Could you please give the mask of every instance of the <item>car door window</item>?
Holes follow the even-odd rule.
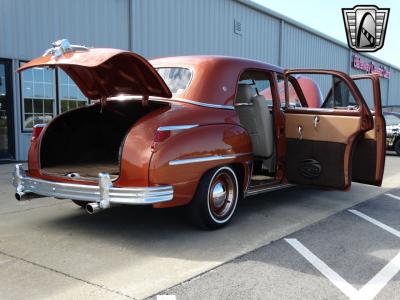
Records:
[[[294,79],[291,78],[288,83],[289,93],[289,105],[291,108],[302,107],[306,106],[303,99],[300,89],[301,88],[294,85],[293,86]],[[278,87],[278,91],[282,108],[286,107],[285,106],[285,94],[284,77],[281,73],[277,75]]]
[[[240,77],[238,83],[238,87],[245,85],[251,87],[252,91],[252,96],[263,96],[268,105],[268,106],[272,106],[273,102],[271,88],[271,82],[269,74],[265,72],[249,70],[243,73]]]
[[[307,107],[314,108],[327,109],[354,110],[359,109],[352,91],[350,90],[348,85],[339,77],[332,74],[296,74],[293,80],[298,82],[305,99],[307,103]],[[287,106],[291,106],[290,99]]]

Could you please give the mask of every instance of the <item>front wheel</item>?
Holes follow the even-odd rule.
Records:
[[[230,167],[225,166],[209,170],[202,178],[192,202],[188,206],[189,214],[191,221],[201,228],[210,229],[216,229],[224,226],[230,221],[235,211],[240,194],[240,190],[238,180],[234,170]]]
[[[397,155],[400,155],[400,138],[398,138],[394,145],[394,149]]]

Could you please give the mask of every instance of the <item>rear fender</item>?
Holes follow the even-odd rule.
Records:
[[[251,141],[246,131],[241,126],[230,124],[217,124],[213,125],[205,125],[181,131],[177,134],[172,135],[155,149],[150,161],[149,174],[149,179],[150,185],[160,185],[165,184],[172,185],[174,189],[174,200],[169,202],[154,205],[154,207],[162,207],[186,205],[191,201],[201,178],[208,170],[223,165],[228,165],[233,164],[241,166],[244,171],[242,183],[243,190],[247,188],[248,181],[250,174],[250,165],[252,161],[252,150]]]

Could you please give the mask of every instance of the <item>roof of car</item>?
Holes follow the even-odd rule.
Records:
[[[148,61],[155,67],[185,67],[193,70],[192,80],[186,90],[177,97],[199,102],[223,105],[233,105],[234,98],[236,93],[237,84],[240,76],[245,70],[262,70],[283,73],[284,69],[277,66],[259,61],[243,58],[226,56],[212,55],[193,55],[189,56],[180,56],[156,58]]]
[[[248,66],[252,67],[257,66],[260,68],[273,71],[283,73],[284,69],[278,66],[260,61],[239,57],[228,56],[218,55],[189,55],[185,56],[177,56],[161,57],[150,59],[150,62],[154,65],[187,65],[210,64],[231,64],[235,65]]]

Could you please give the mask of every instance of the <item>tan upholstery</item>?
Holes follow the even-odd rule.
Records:
[[[254,155],[259,157],[268,158],[272,156],[274,147],[273,128],[273,118],[266,101],[263,96],[255,95],[250,85],[244,84],[239,84],[236,100],[236,108],[241,124],[248,132],[251,138]]]
[[[296,114],[288,113],[285,115],[286,125],[286,138],[292,138],[297,139],[300,137],[298,129],[300,125],[303,129],[302,134],[302,138],[306,140],[323,141],[341,143],[347,144],[350,137],[355,134],[360,130],[360,116],[348,116],[326,115],[318,115],[319,121],[316,129],[314,126],[314,119],[316,115],[308,114]]]

